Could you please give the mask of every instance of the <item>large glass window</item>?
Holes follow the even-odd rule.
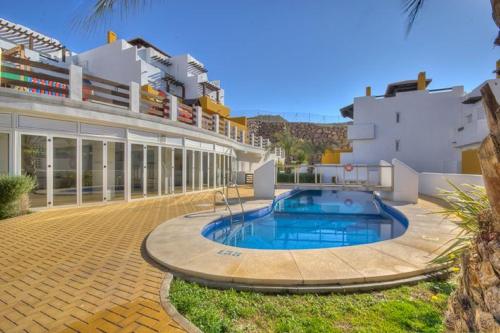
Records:
[[[187,150],[186,153],[186,191],[192,191],[194,182],[193,181],[193,151],[191,150]]]
[[[209,153],[207,152],[203,152],[202,155],[202,180],[203,188],[205,189],[209,188],[209,176],[210,170],[211,168],[209,166]]]
[[[0,175],[9,173],[9,134],[5,133],[0,133]]]
[[[174,149],[174,185],[175,183],[174,189],[175,193],[182,193],[183,191],[183,150],[181,149]]]
[[[160,180],[161,184],[162,194],[168,194],[172,193],[173,189],[172,183],[173,177],[174,168],[173,159],[172,148],[162,147],[161,160],[161,175]]]
[[[201,188],[201,161],[201,152],[199,151],[195,151],[194,154],[194,189],[196,190],[200,190]]]
[[[152,146],[147,146],[147,196],[158,196],[158,181],[159,177],[158,172],[159,160],[158,151],[158,147]]]
[[[82,140],[82,203],[91,202],[103,201],[103,143],[100,141],[86,140]]]
[[[124,200],[125,196],[124,195],[125,173],[124,174],[125,166],[125,144],[117,142],[108,142],[107,145],[107,188],[106,199],[109,201],[120,200]]]
[[[45,136],[23,135],[21,137],[21,173],[33,177],[37,184],[34,190],[29,194],[30,203],[31,207],[45,207],[47,204],[47,139]]]
[[[214,187],[215,187],[214,174],[214,169],[215,171],[214,165],[215,161],[214,156],[217,156],[213,153],[209,153],[209,186]]]
[[[131,147],[131,198],[140,198],[144,197],[144,145],[132,144]]]
[[[76,204],[77,202],[77,140],[69,138],[59,138],[53,138],[53,206]]]
[[[222,156],[220,154],[216,154],[216,187],[220,187],[222,183],[222,165],[221,160]]]

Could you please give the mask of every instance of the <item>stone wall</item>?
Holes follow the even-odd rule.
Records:
[[[280,132],[286,128],[290,129],[291,133],[298,138],[311,141],[314,143],[331,145],[333,148],[340,149],[350,149],[350,145],[347,139],[347,124],[323,124],[298,122],[276,121],[270,121],[253,118],[248,118],[248,124],[249,132],[261,137],[268,138],[273,142],[275,141],[274,134]]]

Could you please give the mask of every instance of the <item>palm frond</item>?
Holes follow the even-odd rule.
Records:
[[[98,24],[103,22],[110,15],[118,13],[123,20],[130,12],[142,9],[152,2],[152,0],[96,0],[91,6],[88,14],[78,18],[74,23],[79,26],[89,29],[95,28]]]
[[[407,36],[409,34],[418,15],[421,11],[423,7],[425,0],[403,0],[403,12],[408,15],[407,16],[407,23],[406,32]]]
[[[450,206],[439,213],[447,217],[453,217],[452,221],[458,226],[461,230],[457,236],[448,247],[441,252],[432,262],[439,264],[450,264],[458,260],[464,252],[469,249],[475,238],[480,231],[479,215],[490,209],[488,198],[484,187],[465,184],[460,187],[449,181],[447,182],[453,190],[441,190],[440,195]]]

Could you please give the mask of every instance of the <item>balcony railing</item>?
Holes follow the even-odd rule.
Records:
[[[66,98],[116,107],[130,111],[173,120],[221,134],[235,141],[260,148],[266,148],[269,140],[258,137],[239,128],[229,120],[218,114],[211,114],[206,112],[200,107],[189,106],[180,102],[175,96],[142,90],[137,83],[124,84],[85,72],[81,67],[73,65],[66,67],[39,62],[4,54],[0,51],[0,86],[28,93]],[[231,126],[231,130],[227,132],[227,126]],[[177,113],[171,111],[176,108]]]
[[[177,120],[184,123],[192,125],[195,124],[195,118],[193,110],[193,107],[187,105],[179,102],[178,105],[178,109]]]
[[[1,62],[1,86],[35,94],[49,95],[54,96],[65,97],[69,97],[69,70],[65,68],[43,63],[33,61],[26,59],[10,56],[0,54]]]
[[[288,165],[276,167],[276,184],[312,184],[351,187],[357,187],[361,186],[371,188],[392,188],[393,184],[393,165],[354,165],[348,164],[344,165],[336,164],[321,164],[317,165]]]
[[[130,106],[129,102],[130,98],[129,86],[89,74],[83,74],[82,93],[82,99],[85,101],[90,101],[128,108]]]
[[[169,100],[167,96],[163,96],[159,94],[152,94],[141,89],[141,113],[143,113],[168,119],[170,116],[170,105]]]

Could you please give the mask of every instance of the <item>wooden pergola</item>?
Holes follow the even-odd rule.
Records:
[[[22,45],[28,49],[38,52],[47,54],[59,51],[62,53],[61,57],[65,62],[66,48],[62,43],[55,39],[51,38],[20,25],[8,21],[0,18],[0,39],[4,39],[14,44]]]

